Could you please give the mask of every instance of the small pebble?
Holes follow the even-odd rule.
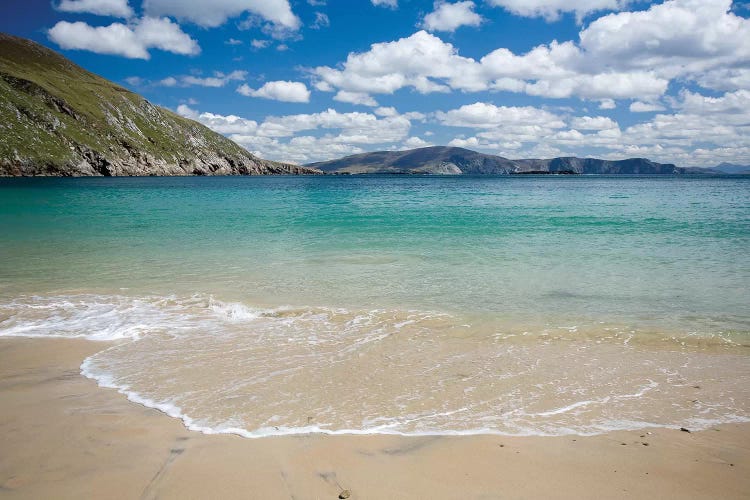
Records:
[[[347,499],[351,496],[351,492],[348,490],[344,490],[339,494],[338,498],[341,499]]]
[[[641,443],[644,445],[642,446],[649,446],[649,443],[645,442]]]
[[[680,431],[688,433],[690,433],[692,432],[688,429],[684,427],[682,427],[681,426]]]

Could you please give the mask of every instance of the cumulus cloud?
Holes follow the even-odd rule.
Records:
[[[153,16],[170,16],[189,21],[204,27],[216,27],[222,25],[229,19],[245,13],[249,13],[275,25],[292,30],[299,29],[300,21],[297,16],[293,13],[288,0],[213,0],[209,2],[202,0],[144,0],[143,7],[146,13]]]
[[[651,112],[662,111],[666,109],[661,104],[655,103],[649,103],[638,101],[636,101],[630,104],[629,109],[632,112],[640,113],[643,112]]]
[[[56,9],[63,12],[78,13],[87,13],[104,16],[110,16],[115,17],[128,18],[133,15],[133,11],[128,4],[128,0],[62,0],[56,7]]]
[[[427,147],[432,145],[431,143],[420,138],[421,137],[410,137],[404,141],[399,149],[407,149],[405,150],[411,149]]]
[[[376,6],[383,6],[395,9],[398,5],[398,0],[371,0],[371,3]]]
[[[462,26],[479,26],[483,20],[481,16],[474,11],[475,5],[473,1],[463,1],[452,3],[439,1],[434,3],[434,11],[426,15],[423,20],[421,26],[430,31],[443,31],[452,32]]]
[[[310,92],[304,83],[287,81],[273,81],[266,83],[258,89],[253,89],[246,84],[241,85],[236,91],[242,95],[288,102],[309,102]]]
[[[247,75],[246,71],[236,70],[226,74],[222,72],[214,72],[212,77],[200,77],[192,75],[183,75],[176,77],[171,76],[158,81],[157,85],[170,87],[179,86],[185,87],[194,86],[199,86],[217,88],[222,87],[232,81],[244,80]]]
[[[318,113],[280,116],[268,116],[261,124],[235,115],[224,116],[195,110],[186,105],[179,105],[177,111],[181,115],[198,121],[212,129],[227,136],[261,157],[299,163],[328,159],[363,152],[362,145],[393,145],[409,138],[410,120],[402,115],[379,117],[373,114],[360,112],[344,113],[331,109]],[[306,135],[296,135],[303,131]]]
[[[571,126],[576,129],[583,130],[605,130],[618,128],[618,124],[609,117],[596,116],[598,117],[583,116],[574,118],[571,122]]]
[[[178,80],[174,77],[170,76],[163,79],[157,82],[157,85],[168,87],[173,87],[177,85],[178,84]]]
[[[62,48],[70,50],[87,50],[95,53],[116,55],[138,59],[150,59],[149,49],[153,48],[183,55],[196,55],[200,52],[200,48],[195,40],[181,30],[180,26],[166,18],[157,18],[145,17],[130,25],[125,25],[121,23],[114,23],[108,26],[94,27],[82,22],[74,22],[60,21],[48,31],[48,37]]]
[[[253,39],[251,42],[251,46],[255,49],[257,50],[265,48],[269,46],[271,42],[269,41],[271,40],[263,39]]]
[[[311,29],[321,29],[330,26],[330,22],[329,18],[325,13],[319,12],[315,12],[315,20],[310,26]]]
[[[679,100],[675,103],[675,107],[680,110],[691,114],[702,115],[711,115],[731,122],[735,121],[735,117],[739,116],[739,123],[745,123],[746,126],[750,127],[750,91],[746,90],[740,90],[733,92],[728,92],[719,97],[712,97],[703,95],[685,90],[679,94]]]
[[[183,116],[194,120],[199,121],[216,132],[223,134],[252,134],[256,132],[258,128],[257,121],[245,119],[235,115],[230,115],[224,116],[207,112],[200,113],[184,104],[177,106],[177,113]]]
[[[586,15],[593,12],[605,10],[617,10],[627,5],[628,0],[488,0],[488,3],[495,6],[502,7],[516,15],[528,17],[543,17],[549,21],[553,21],[558,19],[562,13],[574,13],[579,21]]]
[[[543,126],[547,128],[559,128],[565,125],[559,117],[547,111],[530,106],[524,107],[513,107],[499,106],[482,102],[478,102],[445,112],[440,111],[436,113],[437,120],[446,125],[458,127],[487,128],[523,126],[529,125],[538,126]]]
[[[395,107],[379,107],[374,110],[375,114],[379,116],[389,117],[390,116],[394,116],[398,115],[398,112]]]
[[[681,78],[722,90],[750,89],[750,70],[744,69],[750,57],[750,21],[731,13],[731,0],[671,0],[642,11],[612,13],[594,21],[580,32],[578,41],[553,42],[537,46],[523,55],[499,47],[478,60],[462,56],[454,46],[423,30],[395,41],[373,44],[367,52],[349,54],[345,62],[334,67],[322,66],[312,70],[318,79],[316,87],[371,94],[390,94],[404,88],[411,88],[421,93],[455,91],[474,92],[492,90],[524,93],[535,96],[554,98],[578,97],[598,101],[607,109],[612,109],[615,99],[636,99],[653,103],[665,94],[671,81]]]
[[[731,0],[673,0],[649,7],[646,11],[622,12],[602,17],[593,22],[580,33],[580,46],[589,59],[588,63],[601,65],[608,62],[623,70],[637,69],[646,70],[656,69],[662,77],[671,78],[682,76],[692,76],[712,68],[731,66],[738,63],[745,64],[750,57],[750,20],[739,17],[731,12]]]
[[[541,46],[520,57],[505,49],[497,49],[479,61],[461,56],[454,46],[425,31],[420,31],[408,37],[392,42],[373,44],[367,53],[351,53],[341,68],[317,67],[313,71],[325,86],[354,92],[389,94],[403,88],[410,87],[421,93],[446,92],[452,89],[473,92],[491,90],[503,90],[545,97],[564,98],[575,96],[592,99],[644,97],[660,97],[668,87],[668,80],[646,71],[620,72],[606,71],[587,75],[575,66],[581,58],[580,49],[570,42],[561,44],[554,42],[548,46]]]
[[[337,101],[342,102],[373,107],[378,106],[378,102],[367,93],[356,92],[341,90],[332,98]]]

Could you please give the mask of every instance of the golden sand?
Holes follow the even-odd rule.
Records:
[[[350,490],[353,498],[750,498],[750,424],[724,425],[700,432],[687,433],[678,430],[624,431],[590,437],[512,437],[490,436],[454,437],[337,436],[314,435],[249,439],[232,436],[208,436],[186,430],[178,420],[130,402],[113,390],[101,389],[78,373],[81,360],[101,349],[100,344],[79,340],[27,339],[0,339],[0,498],[337,498],[341,490]]]

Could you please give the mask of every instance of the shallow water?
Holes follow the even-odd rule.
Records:
[[[750,178],[605,177],[354,177],[57,179],[0,179],[0,335],[69,336],[116,342],[82,364],[83,373],[182,419],[192,428],[209,432],[233,432],[249,436],[314,431],[330,432],[584,434],[654,425],[703,427],[719,422],[747,420],[750,415]]]

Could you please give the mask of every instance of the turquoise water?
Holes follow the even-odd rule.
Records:
[[[493,314],[521,321],[544,321],[549,317],[605,319],[711,331],[748,330],[750,272],[750,178],[597,177],[372,177],[41,179],[0,181],[0,293],[9,296],[73,289],[124,289],[153,293],[209,293],[250,303],[344,307],[393,307]]]
[[[84,362],[83,373],[137,401],[182,418],[191,429],[253,436],[297,432],[345,432],[563,434],[691,423],[694,427],[747,419],[750,412],[750,264],[750,177],[327,176],[297,177],[0,179],[0,335],[84,337],[116,343]]]

